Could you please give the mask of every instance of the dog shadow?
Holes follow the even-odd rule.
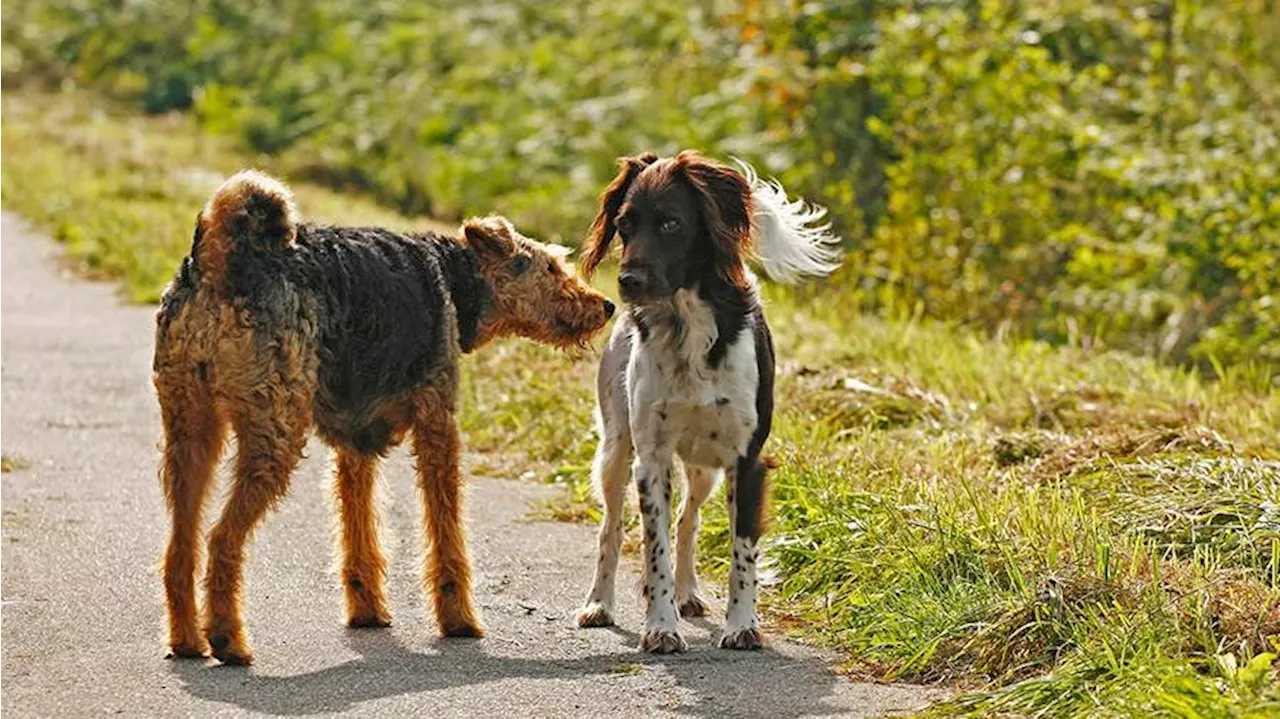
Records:
[[[171,667],[184,692],[203,700],[232,705],[246,711],[282,715],[347,712],[369,701],[470,686],[477,687],[509,679],[572,680],[588,677],[603,681],[654,670],[662,671],[693,698],[670,710],[693,716],[766,716],[783,718],[833,714],[841,709],[827,701],[839,679],[817,659],[787,657],[767,649],[760,652],[730,652],[697,645],[687,654],[662,656],[617,652],[565,659],[525,659],[490,655],[483,640],[437,640],[427,653],[406,649],[394,632],[347,630],[345,642],[359,657],[315,671],[286,676],[259,675],[254,669],[177,660]],[[634,648],[639,638],[634,632],[612,628]]]

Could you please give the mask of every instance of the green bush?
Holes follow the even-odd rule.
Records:
[[[1004,322],[1056,340],[1096,336],[1175,358],[1280,361],[1279,274],[1267,268],[1280,250],[1280,142],[1273,116],[1254,107],[1266,99],[1227,72],[1237,40],[1208,30],[1229,25],[1226,13],[1243,9],[1181,3],[1187,18],[1136,22],[1134,9],[1058,2],[1052,17],[1031,10],[1015,13],[985,3],[978,19],[957,9],[897,14],[880,24],[880,40],[867,69],[874,91],[889,107],[869,125],[891,148],[895,161],[887,167],[887,210],[861,255],[862,271],[887,298],[920,302],[926,314],[959,316],[994,328]],[[1166,44],[1169,32],[1195,46]]]
[[[16,0],[4,5],[5,79],[69,78],[136,98],[151,111],[193,108],[208,128],[237,136],[254,150],[276,153],[307,176],[368,191],[401,210],[450,218],[498,209],[534,230],[576,241],[619,154],[695,146],[714,154],[743,156],[831,210],[835,226],[848,238],[849,260],[837,283],[846,300],[871,311],[959,320],[981,328],[1088,346],[1106,344],[1209,367],[1251,363],[1270,382],[1280,375],[1280,279],[1270,264],[1280,252],[1280,5],[1274,0],[1197,0],[1097,3],[1080,0],[991,0],[752,3],[616,0],[557,5],[531,0],[414,3],[284,0],[270,3],[73,0]]]

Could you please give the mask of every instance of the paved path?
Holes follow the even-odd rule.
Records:
[[[158,416],[149,381],[153,309],[119,305],[110,286],[74,281],[58,270],[56,246],[7,214],[2,225],[2,451],[19,465],[2,476],[2,710],[6,717],[123,714],[132,716],[353,714],[387,716],[621,717],[667,715],[789,717],[838,714],[872,716],[919,707],[929,695],[920,688],[854,684],[831,674],[821,653],[777,640],[764,653],[734,653],[711,648],[720,620],[689,625],[692,650],[684,656],[655,658],[636,653],[640,599],[623,593],[620,630],[578,630],[572,616],[591,575],[594,532],[590,527],[529,520],[528,503],[551,493],[547,487],[507,480],[474,479],[469,488],[469,510],[479,605],[490,630],[487,640],[437,640],[417,581],[418,515],[408,457],[397,452],[385,468],[385,541],[392,563],[389,588],[396,626],[386,631],[349,631],[342,626],[327,512],[328,452],[313,442],[284,504],[258,533],[247,564],[246,618],[258,661],[250,669],[163,660],[161,591],[156,565],[167,526],[155,471]]]

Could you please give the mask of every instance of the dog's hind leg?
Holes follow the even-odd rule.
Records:
[[[625,500],[632,458],[630,436],[610,435],[611,428],[605,428],[604,437],[597,448],[592,471],[593,480],[604,506],[604,511],[599,532],[599,548],[593,583],[586,602],[576,618],[580,627],[611,626],[613,622],[617,568],[622,539]]]
[[[201,657],[207,653],[208,647],[198,628],[194,573],[199,559],[202,510],[225,439],[225,422],[217,415],[211,391],[206,383],[208,369],[206,365],[189,366],[190,375],[176,368],[157,374],[156,387],[162,410],[164,433],[164,449],[160,475],[171,519],[171,531],[163,562],[171,657]]]
[[[375,488],[380,458],[376,455],[366,455],[351,449],[338,449],[335,494],[341,515],[343,564],[342,573],[347,612],[347,624],[352,627],[385,627],[390,625],[390,614],[384,591],[387,563],[379,545],[377,509],[375,505]]]
[[[697,535],[700,525],[700,509],[714,489],[717,481],[717,470],[705,466],[688,465],[686,469],[687,482],[677,526],[676,601],[681,616],[688,617],[705,616],[710,611],[707,603],[699,596],[695,565]]]
[[[310,398],[291,394],[269,384],[272,392],[250,394],[265,406],[253,405],[248,397],[237,404],[233,424],[237,437],[236,475],[231,494],[219,521],[210,534],[204,630],[214,657],[228,664],[250,664],[253,658],[244,632],[241,614],[241,586],[245,545],[255,526],[284,495],[288,487],[291,474],[301,457],[309,424]]]
[[[414,429],[413,449],[416,456],[419,489],[423,506],[426,541],[425,565],[423,574],[424,588],[433,595],[440,635],[454,637],[482,637],[485,631],[473,607],[470,561],[467,552],[463,508],[463,490],[459,467],[460,436],[452,406],[438,391],[423,392],[419,400]]]

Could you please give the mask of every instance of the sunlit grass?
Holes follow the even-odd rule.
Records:
[[[974,689],[938,712],[1088,714],[1112,707],[1117,715],[1144,716],[1173,712],[1185,704],[1203,711],[1267,712],[1278,699],[1265,664],[1280,633],[1280,395],[1246,373],[1215,380],[1132,356],[991,339],[933,323],[887,321],[844,314],[822,292],[805,297],[772,287],[768,295],[780,353],[779,417],[769,449],[783,461],[773,480],[768,603],[774,628],[849,651],[854,674],[885,679],[954,683]],[[569,521],[599,519],[586,483],[594,441],[590,433],[594,356],[572,360],[541,349],[514,344],[474,365],[468,421],[497,445],[521,449],[567,491],[546,513]],[[701,556],[704,573],[722,578],[726,569],[728,526],[722,498],[708,505]]]
[[[90,275],[122,280],[128,299],[140,302],[155,302],[174,272],[178,260],[189,250],[195,218],[207,197],[223,178],[244,167],[259,167],[288,176],[288,168],[276,167],[268,158],[236,152],[228,142],[198,133],[190,119],[180,115],[145,117],[120,113],[116,107],[82,93],[44,94],[6,93],[3,99],[3,203],[44,228],[67,247],[69,258]],[[298,203],[308,217],[324,221],[404,227],[425,226],[430,220],[405,218],[362,197],[339,194],[312,184],[292,182]]]

